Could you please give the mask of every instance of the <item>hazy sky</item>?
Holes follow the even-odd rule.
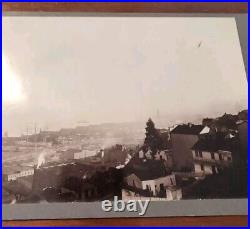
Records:
[[[39,128],[57,129],[63,127],[75,126],[80,121],[86,121],[90,123],[143,121],[157,112],[166,117],[170,116],[183,117],[195,115],[213,116],[227,112],[236,113],[240,110],[247,107],[247,81],[241,53],[235,20],[231,18],[190,18],[132,17],[128,18],[100,17],[3,17],[3,53],[4,59],[3,68],[3,129],[11,135],[18,135],[25,131],[27,125],[32,127],[35,121]]]

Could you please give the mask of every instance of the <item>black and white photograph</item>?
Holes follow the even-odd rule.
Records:
[[[8,205],[69,203],[76,202],[97,202],[121,200],[127,203],[131,201],[171,201],[215,199],[248,199],[248,84],[235,17],[145,17],[37,16],[5,16],[3,22],[2,123],[2,203]]]

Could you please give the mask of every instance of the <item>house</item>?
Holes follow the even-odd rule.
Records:
[[[157,201],[164,201],[181,200],[182,198],[182,189],[180,188],[173,187],[169,187],[167,188],[166,189],[166,194],[164,197],[154,196],[143,196],[141,193],[133,191],[129,189],[122,189],[122,200],[126,201],[133,200],[139,200],[146,201],[144,200]]]
[[[73,148],[69,148],[69,149],[62,151],[57,151],[58,155],[59,153],[59,158],[62,160],[70,160],[75,159],[75,155],[79,155],[77,154],[81,153],[81,150],[76,148],[75,149]],[[79,156],[78,159],[80,158]]]
[[[166,167],[171,168],[173,167],[173,161],[172,150],[168,149],[162,150],[158,150],[154,156],[152,152],[149,148],[145,153],[142,148],[138,153],[138,157],[139,159],[144,161],[147,160],[160,160],[165,162]]]
[[[154,173],[140,173],[136,172],[131,174],[125,178],[127,185],[133,188],[146,191],[149,195],[153,196],[166,197],[166,189],[170,187],[175,187],[176,185],[175,175],[172,174],[159,177],[154,175]]]
[[[7,180],[9,181],[13,181],[18,179],[19,178],[23,177],[32,176],[34,175],[34,170],[32,167],[31,169],[23,170],[17,173],[11,174],[7,176]]]
[[[207,136],[209,137],[201,138],[192,148],[193,164],[194,171],[197,176],[201,176],[220,173],[220,172],[224,167],[228,167],[231,164],[232,160],[232,153],[230,149],[230,148],[225,140],[221,140],[217,138],[211,138],[211,136]]]
[[[173,159],[172,150],[163,150],[156,152],[156,153],[154,157],[155,160],[162,160],[164,161],[167,168],[172,168],[173,166]]]
[[[131,169],[127,168],[127,172],[124,179],[125,187],[130,190],[140,193],[141,196],[155,196],[159,197],[166,198],[166,189],[170,187],[176,187],[176,180],[175,176],[165,169],[165,166],[163,160],[147,160],[139,164],[135,165]]]
[[[81,150],[83,151],[78,152],[80,151],[74,153],[74,157],[73,155],[74,159],[77,159],[75,160],[84,158],[88,157],[93,156],[96,154],[96,151],[88,150]]]
[[[206,126],[200,125],[189,124],[191,123],[187,124],[184,124],[176,126],[171,132],[170,134],[171,138],[172,150],[174,167],[176,171],[182,171],[189,172],[193,170],[193,158],[192,151],[191,149],[196,142],[198,142],[200,133],[202,132],[205,127]]]

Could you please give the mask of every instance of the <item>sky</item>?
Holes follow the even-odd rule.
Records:
[[[9,136],[17,136],[27,131],[27,126],[32,132],[34,126],[43,129],[55,130],[65,127],[73,127],[77,125],[110,122],[130,122],[145,121],[150,117],[160,116],[166,119],[186,121],[191,117],[214,117],[226,113],[237,113],[241,110],[247,108],[247,80],[240,47],[235,20],[231,18],[185,18],[163,17],[3,17],[3,131],[8,132]]]

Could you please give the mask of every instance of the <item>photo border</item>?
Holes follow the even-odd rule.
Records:
[[[237,199],[230,199],[228,203],[227,199],[225,203],[222,203],[224,207],[227,206],[230,208],[239,206],[238,212],[226,212],[218,211],[213,213],[209,210],[203,214],[197,214],[192,212],[192,211],[186,214],[175,214],[161,215],[163,214],[156,215],[152,213],[148,215],[148,214],[144,217],[154,217],[177,216],[198,216],[215,215],[219,216],[224,215],[248,215],[248,199],[240,199],[240,201]],[[229,13],[223,14],[219,13],[219,14],[207,12],[208,13],[180,13],[176,14],[172,13],[155,13],[155,15],[152,13],[149,14],[147,13],[143,15],[147,16],[183,16],[199,16],[212,17],[216,16],[221,17],[235,17],[235,18],[248,17],[244,7],[244,10],[239,13],[227,14]],[[246,31],[245,27],[246,25],[248,29],[248,23],[242,27],[245,28],[240,28],[237,22],[241,44],[242,49],[246,68],[247,72],[248,60],[248,33],[246,36]],[[17,205],[11,209],[6,208],[6,205],[1,206],[4,210],[2,216],[3,220],[20,219],[27,219],[27,217],[21,217],[19,213],[21,208],[13,210]],[[94,13],[81,13],[83,12],[73,13],[60,12],[54,13],[50,12],[38,13],[44,16],[53,14],[62,15],[67,15],[73,14],[76,16],[82,14],[81,16],[111,16],[110,14],[108,15],[105,13],[102,15],[98,12]],[[24,16],[38,14],[33,11],[20,12],[16,11],[9,11],[3,8],[3,16]],[[128,16],[128,14],[131,16],[144,16],[137,13],[133,14],[129,13],[114,13],[114,16]],[[100,216],[102,218],[109,217],[138,217],[138,215],[135,216],[127,215],[128,216],[116,214],[111,216],[110,215]],[[78,217],[67,216],[67,212],[66,217],[60,215],[57,217],[61,219],[70,218],[85,218],[84,216]],[[30,219],[54,219],[54,217],[50,218],[49,216],[44,218],[38,217],[33,215]],[[25,204],[25,208],[30,211],[34,211],[34,203],[32,207]],[[203,202],[204,200],[189,200],[197,202],[204,203],[204,207],[208,207],[207,203]],[[221,204],[217,202],[222,200],[205,200],[212,202],[217,201],[213,204],[219,205]],[[191,203],[187,199],[188,205],[185,206],[189,209]],[[239,201],[240,205],[237,205],[237,201]],[[245,34],[242,36],[242,30]],[[182,200],[178,202],[182,202],[187,200]],[[244,42],[241,38],[244,37]],[[174,205],[177,202],[173,201]],[[88,203],[80,203],[83,204],[90,204]],[[91,217],[87,215],[86,218]],[[42,206],[39,203],[38,206]],[[100,218],[97,215],[96,218]],[[151,201],[150,205],[153,203]],[[93,215],[90,216],[93,218]]]

